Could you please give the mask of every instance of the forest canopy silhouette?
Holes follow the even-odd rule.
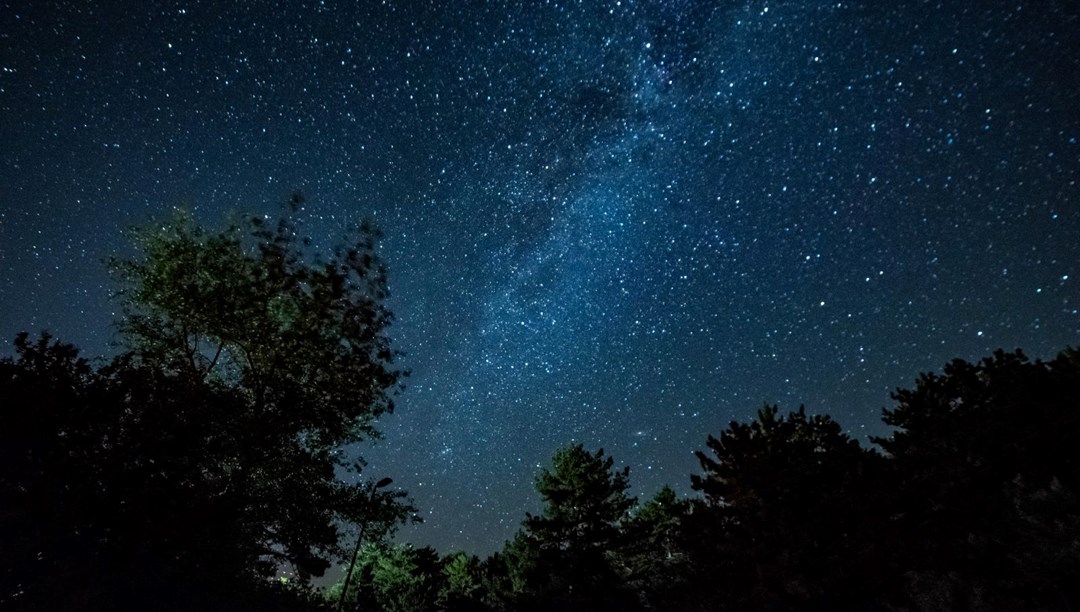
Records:
[[[329,254],[316,254],[297,228],[298,195],[273,220],[251,215],[219,231],[208,231],[183,214],[134,233],[137,258],[109,262],[121,286],[120,351],[106,362],[93,363],[47,333],[15,337],[15,355],[0,362],[0,608],[15,610],[818,610],[1074,610],[1080,601],[1080,350],[1069,348],[1047,362],[1002,350],[976,363],[957,360],[895,392],[883,419],[893,432],[864,447],[829,416],[765,406],[752,419],[703,436],[699,473],[690,476],[691,497],[666,487],[642,503],[629,496],[631,472],[602,450],[571,444],[558,450],[534,482],[543,511],[523,517],[520,529],[501,551],[483,559],[461,552],[417,548],[390,540],[395,528],[418,517],[406,493],[364,472],[361,443],[378,436],[377,419],[390,411],[407,375],[391,342],[386,270],[378,255],[379,231],[362,222]],[[353,571],[323,592],[311,580],[344,563]]]

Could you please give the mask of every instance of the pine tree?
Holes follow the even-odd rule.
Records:
[[[593,454],[577,444],[559,450],[554,455],[551,468],[542,469],[535,485],[546,505],[540,515],[527,515],[521,531],[506,548],[507,564],[522,606],[540,609],[585,610],[626,609],[631,600],[622,589],[620,577],[610,558],[620,544],[622,523],[636,501],[626,495],[629,484],[629,468],[615,471],[613,458],[605,456],[602,449]]]

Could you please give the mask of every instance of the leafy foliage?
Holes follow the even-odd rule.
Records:
[[[468,555],[462,552],[458,552],[447,556],[443,561],[443,572],[445,576],[445,580],[438,597],[438,607],[443,610],[453,611],[458,610],[464,611],[482,609],[483,588],[481,563],[477,557]]]
[[[214,380],[242,392],[251,403],[252,416],[283,432],[303,432],[305,447],[322,450],[377,434],[372,421],[394,407],[389,391],[399,388],[403,372],[393,368],[395,354],[385,333],[393,318],[382,302],[388,297],[385,270],[374,250],[380,233],[367,223],[357,227],[346,248],[339,247],[327,262],[306,257],[306,240],[299,238],[292,218],[303,202],[294,195],[285,214],[273,225],[254,215],[244,225],[209,234],[182,214],[165,226],[138,231],[135,238],[144,255],[141,260],[112,262],[124,284],[125,316],[120,327],[140,362],[194,381]]]
[[[276,225],[251,217],[244,226],[209,234],[184,217],[138,234],[142,258],[112,264],[125,280],[122,331],[128,350],[95,370],[76,351],[45,336],[33,344],[24,333],[16,341],[18,361],[0,360],[3,472],[0,476],[5,582],[0,601],[39,608],[44,601],[65,609],[111,609],[134,606],[181,609],[246,607],[241,601],[260,601],[276,572],[289,571],[293,577],[288,591],[304,598],[310,576],[321,575],[337,555],[342,524],[365,521],[373,535],[386,532],[414,513],[400,491],[371,496],[338,478],[344,473],[358,474],[363,462],[348,462],[341,446],[376,435],[375,419],[393,408],[391,397],[402,381],[386,332],[392,316],[384,307],[386,274],[374,253],[377,231],[362,225],[350,243],[324,262],[309,256],[290,219],[301,203],[296,197]]]
[[[406,544],[391,546],[381,543],[373,543],[361,548],[354,576],[354,582],[347,595],[348,601],[343,609],[376,609],[391,612],[420,612],[434,609],[443,589],[443,564],[434,550],[428,547],[418,549]],[[327,600],[338,603],[343,587],[344,578],[328,590]]]

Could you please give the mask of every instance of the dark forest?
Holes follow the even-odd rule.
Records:
[[[382,474],[367,474],[362,455],[408,380],[389,334],[394,315],[387,309],[387,271],[378,254],[379,229],[361,222],[337,249],[319,254],[296,228],[297,195],[276,220],[252,215],[220,230],[205,230],[184,214],[132,233],[138,256],[109,261],[123,315],[116,325],[123,342],[111,359],[90,361],[61,339],[24,333],[15,338],[15,357],[0,360],[0,606],[6,610],[890,610],[1074,610],[1080,601],[1080,351],[1068,347],[1050,361],[1030,360],[1020,351],[998,351],[977,362],[955,360],[895,391],[882,417],[892,434],[861,443],[828,415],[764,405],[753,419],[701,434],[700,471],[687,475],[693,495],[665,487],[646,500],[629,497],[631,469],[598,448],[567,442],[536,475],[533,485],[543,511],[523,516],[516,535],[490,557],[411,546],[392,537],[399,526],[422,518],[407,493]],[[316,589],[312,579],[326,576],[334,585]]]

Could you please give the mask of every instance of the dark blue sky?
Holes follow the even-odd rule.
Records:
[[[1080,102],[1080,7],[1074,2],[482,2],[311,2],[0,2],[0,337],[45,327],[91,354],[108,353],[115,307],[101,259],[129,252],[121,230],[186,205],[208,225],[238,211],[271,212],[295,188],[306,194],[305,227],[323,247],[333,243],[352,219],[372,215],[387,234],[382,249],[391,270],[396,342],[413,374],[378,447],[365,450],[374,476],[389,475],[413,493],[428,522],[404,534],[415,542],[486,553],[500,546],[537,502],[531,478],[557,447],[573,440],[604,449],[630,468],[637,493],[649,496],[665,482],[684,490],[706,436],[769,402],[831,413],[856,435],[875,433],[890,390],[955,357],[978,358],[1001,346],[1045,358],[1080,340]]]

